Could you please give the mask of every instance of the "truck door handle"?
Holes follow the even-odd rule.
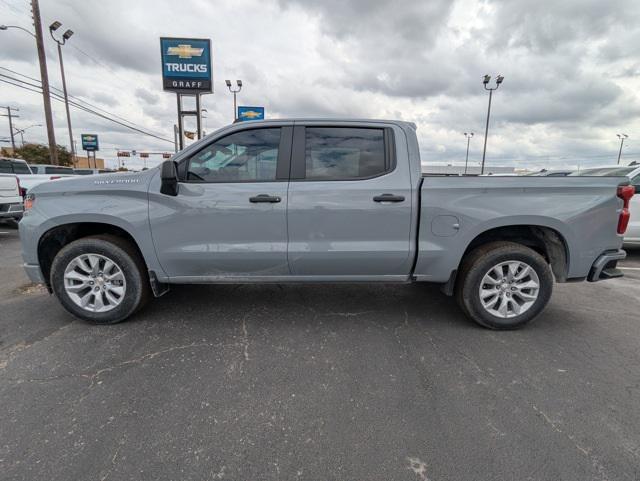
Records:
[[[250,197],[249,200],[252,203],[277,203],[281,202],[281,198],[278,196],[272,196],[265,194],[261,194],[253,197]]]
[[[406,198],[403,196],[391,194],[384,194],[373,197],[374,202],[403,202]]]

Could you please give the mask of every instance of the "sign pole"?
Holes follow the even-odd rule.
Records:
[[[184,148],[183,131],[183,127],[182,104],[182,96],[180,93],[176,93],[177,99],[178,123],[178,147],[180,151]]]
[[[199,141],[202,137],[202,130],[201,113],[201,109],[200,94],[196,94],[195,96],[196,100],[196,111],[197,133],[197,137]]]

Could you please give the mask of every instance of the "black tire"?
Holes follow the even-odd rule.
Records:
[[[5,222],[8,227],[12,229],[18,229],[19,227],[19,222],[21,219],[22,218],[16,219],[12,218],[9,218],[5,219]]]
[[[549,302],[553,288],[553,276],[549,265],[541,255],[526,246],[513,242],[500,241],[486,244],[475,249],[463,259],[458,275],[456,285],[456,300],[463,311],[477,323],[484,327],[497,330],[509,330],[521,328],[540,314]],[[480,292],[481,283],[484,277],[494,266],[506,261],[518,261],[523,262],[532,268],[537,276],[539,281],[538,297],[526,311],[513,317],[497,317],[483,307]]]
[[[144,262],[134,246],[126,240],[113,235],[98,235],[82,238],[72,242],[59,251],[52,263],[50,278],[52,290],[65,309],[75,316],[85,321],[96,324],[113,324],[123,321],[145,305],[151,296],[150,284],[146,267]],[[119,305],[106,312],[92,312],[77,305],[68,295],[64,286],[64,273],[66,268],[71,261],[82,254],[97,254],[108,258],[116,263],[122,270],[126,283],[126,287],[124,297]]]

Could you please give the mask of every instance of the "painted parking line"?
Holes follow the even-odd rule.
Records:
[[[626,270],[635,270],[640,271],[640,267],[619,267],[619,269]]]

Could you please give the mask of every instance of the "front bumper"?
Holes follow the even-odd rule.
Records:
[[[626,252],[621,249],[613,251],[608,251],[600,255],[596,260],[592,266],[587,279],[590,282],[594,282],[609,279],[621,277],[623,276],[623,272],[617,268],[617,262],[624,259],[626,256]]]
[[[30,280],[34,283],[46,283],[43,276],[39,265],[33,265],[24,263],[23,266]]]

